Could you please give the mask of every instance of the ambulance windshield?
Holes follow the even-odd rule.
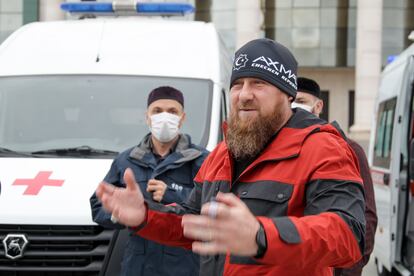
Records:
[[[50,149],[73,148],[84,146],[96,149],[119,152],[138,144],[141,139],[149,132],[145,117],[148,93],[156,87],[166,85],[175,87],[183,92],[185,100],[185,111],[187,116],[181,132],[191,134],[193,143],[206,147],[210,122],[212,94],[213,85],[211,81],[177,78],[124,76],[106,75],[87,76],[77,75],[55,75],[49,76],[0,77],[0,147],[17,152],[27,152],[44,151]]]

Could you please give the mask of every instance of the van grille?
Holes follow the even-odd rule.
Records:
[[[11,225],[0,225],[0,242],[9,234],[25,234],[29,242],[24,253],[23,257],[13,260],[5,257],[5,252],[3,243],[0,244],[0,276],[27,276],[31,275],[42,276],[87,276],[98,275],[104,263],[105,256],[110,244],[113,234],[113,230],[108,230],[98,226],[65,226]]]

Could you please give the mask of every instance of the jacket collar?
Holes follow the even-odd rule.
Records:
[[[202,155],[202,152],[196,148],[191,147],[191,138],[187,135],[183,134],[179,134],[179,138],[176,147],[175,145],[175,150],[172,154],[178,154],[178,158],[172,163],[182,163],[190,161],[195,159]],[[143,139],[138,146],[134,147],[130,153],[130,157],[137,160],[147,163],[150,158],[149,157],[153,155],[152,150],[150,139],[151,139],[151,135],[149,132]]]
[[[264,160],[280,160],[298,157],[305,139],[314,133],[322,131],[328,131],[337,134],[337,130],[328,126],[327,122],[310,113],[299,108],[293,110],[293,115],[284,127],[280,131],[278,135],[274,139],[263,151],[257,161]]]

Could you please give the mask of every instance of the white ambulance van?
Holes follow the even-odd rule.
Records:
[[[383,69],[375,111],[375,118],[370,142],[369,159],[375,192],[378,221],[373,257],[374,257],[379,275],[411,275],[414,271],[414,100],[414,91],[413,87],[414,75],[414,43]]]
[[[0,180],[1,184],[0,207],[0,275],[60,275],[82,276],[89,275],[118,275],[127,232],[103,229],[92,221],[89,200],[97,185],[104,177],[117,153],[137,144],[148,131],[145,121],[145,113],[148,93],[155,87],[165,85],[176,87],[184,93],[187,119],[182,131],[191,135],[194,143],[199,144],[210,150],[222,139],[221,123],[227,117],[229,80],[231,60],[214,26],[210,23],[137,17],[123,18],[103,18],[27,24],[14,32],[0,47]],[[162,7],[149,4],[139,4],[141,9],[146,7],[154,13],[163,13]],[[99,8],[98,4],[84,2],[88,7]],[[171,3],[166,13],[173,13]]]

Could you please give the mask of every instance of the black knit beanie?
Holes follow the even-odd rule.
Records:
[[[151,91],[148,97],[147,103],[147,107],[153,102],[157,100],[164,99],[169,99],[174,100],[178,102],[184,107],[184,98],[182,92],[172,87],[168,86],[163,86],[155,88]]]
[[[261,79],[270,83],[294,98],[296,97],[297,85],[296,77],[297,71],[297,61],[291,52],[284,46],[270,39],[263,38],[250,41],[239,49],[236,53],[231,77],[231,87],[235,80],[244,77],[253,77]]]
[[[321,95],[320,88],[317,82],[311,79],[303,77],[298,77],[297,82],[297,89],[298,91],[310,94],[318,98],[320,98]]]

